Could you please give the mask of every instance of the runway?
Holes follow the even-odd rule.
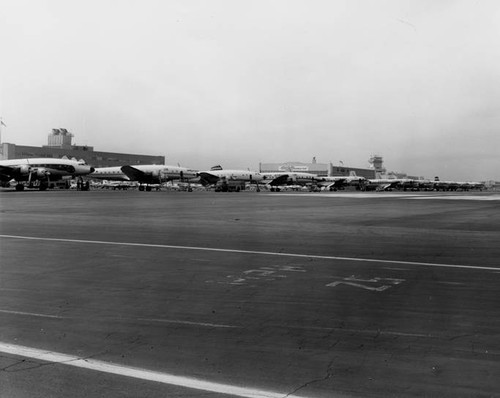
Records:
[[[31,191],[21,192],[1,191],[0,196],[0,392],[2,397],[140,397],[241,397],[443,397],[498,396],[500,367],[500,295],[496,292],[500,279],[500,214],[497,193],[367,193],[345,192],[320,194],[102,191]]]

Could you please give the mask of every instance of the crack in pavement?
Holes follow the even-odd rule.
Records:
[[[336,357],[329,362],[327,367],[326,369],[326,373],[323,377],[311,380],[303,384],[284,396],[284,398],[290,397],[293,396],[298,392],[303,389],[308,387],[313,384],[322,382],[327,380],[333,377],[333,368]],[[331,346],[330,349],[332,349],[337,345],[340,343],[341,339],[337,339]]]
[[[57,361],[49,362],[42,359],[38,363],[36,359],[22,359],[14,362],[14,363],[4,367],[0,368],[0,372],[1,371],[9,373],[14,373],[27,371],[43,367],[80,361],[86,361],[90,359],[94,359],[104,354],[106,352],[101,352],[83,357],[79,357],[64,361]],[[29,364],[33,364],[33,365],[19,369],[10,369],[23,364]],[[15,359],[7,355],[1,355],[0,358]]]

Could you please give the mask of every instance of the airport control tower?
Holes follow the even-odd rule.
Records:
[[[386,170],[383,166],[383,157],[379,155],[372,155],[368,162],[370,163],[370,167],[374,169],[376,175],[379,176],[386,174]]]

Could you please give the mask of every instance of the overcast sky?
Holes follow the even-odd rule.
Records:
[[[94,146],[95,150],[166,156],[166,162],[204,170],[218,163],[227,168],[258,168],[259,162],[311,161],[314,156],[318,162],[366,167],[371,154],[383,155],[387,169],[432,178],[438,174],[442,179],[469,180],[500,179],[500,1],[398,0],[295,1],[291,0],[206,0],[202,1],[128,0],[1,0],[0,5],[0,114],[8,127],[3,129],[2,141],[23,145],[45,146],[52,128],[65,127],[75,135],[74,143]]]

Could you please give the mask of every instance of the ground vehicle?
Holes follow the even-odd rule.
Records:
[[[245,190],[245,183],[244,181],[232,180],[228,180],[225,178],[221,178],[215,185],[215,191],[218,192],[241,192],[239,191]]]

